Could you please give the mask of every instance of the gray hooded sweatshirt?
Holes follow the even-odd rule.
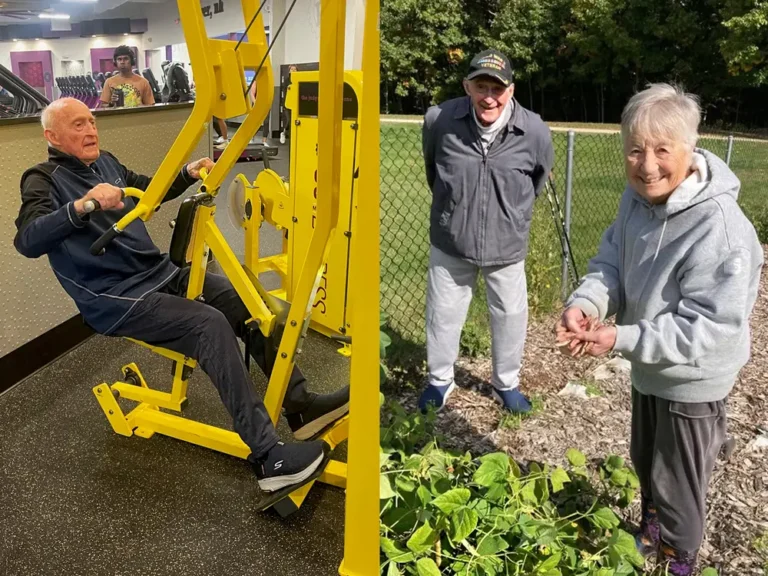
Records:
[[[751,339],[748,321],[756,299],[764,254],[754,229],[737,204],[740,182],[724,162],[713,153],[696,148],[693,157],[693,172],[673,193],[665,204],[653,206],[628,186],[623,195],[616,220],[604,233],[598,253],[589,263],[587,274],[567,303],[603,320],[616,313],[617,335],[614,349],[632,362],[632,385],[641,393],[679,402],[712,402],[725,398],[733,387],[739,371],[749,359]]]

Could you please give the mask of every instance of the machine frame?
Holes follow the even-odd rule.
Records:
[[[270,262],[255,262],[252,246],[243,267],[213,221],[216,196],[223,181],[266,117],[272,103],[274,82],[260,5],[254,0],[241,0],[248,42],[208,39],[199,5],[178,0],[179,15],[197,81],[197,97],[188,119],[145,192],[125,191],[138,199],[137,206],[92,246],[92,253],[98,254],[135,219],[150,220],[214,115],[223,118],[245,115],[245,119],[209,173],[203,175],[189,248],[191,271],[186,297],[197,298],[201,292],[210,249],[251,313],[250,323],[279,343],[264,402],[273,423],[278,419],[292,369],[311,320],[311,308],[338,224],[340,191],[342,106],[346,0],[321,0],[320,49],[317,192],[315,226],[288,305],[266,291],[258,280],[258,270]],[[349,289],[353,324],[357,326],[350,372],[350,413],[320,434],[329,451],[348,438],[348,463],[330,461],[312,480],[290,493],[276,493],[262,502],[264,509],[271,507],[284,516],[298,509],[316,480],[346,489],[345,554],[339,573],[347,575],[373,574],[378,568],[378,480],[379,336],[378,193],[361,196],[358,206],[358,234],[350,246]],[[116,434],[148,438],[158,433],[245,459],[250,451],[236,433],[159,410],[180,412],[185,402],[188,380],[196,360],[133,340],[175,363],[171,393],[150,389],[135,363],[123,368],[123,381],[95,386],[94,393]],[[360,185],[378,191],[379,183],[378,52],[378,0],[366,0],[362,73],[366,81],[360,88]],[[279,177],[267,169],[260,174],[264,192],[250,194],[250,199],[268,207],[279,189]],[[251,106],[244,80],[244,69],[256,69],[257,98]],[[117,403],[119,397],[139,403],[126,415]],[[258,240],[258,226],[245,234]]]

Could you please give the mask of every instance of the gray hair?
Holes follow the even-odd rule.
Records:
[[[695,95],[686,93],[681,87],[664,83],[648,84],[648,88],[634,95],[624,108],[621,118],[621,127],[622,137],[625,145],[632,133],[652,137],[666,137],[672,141],[683,142],[692,150],[695,146],[699,136],[698,129],[701,119],[701,110],[698,99]]]

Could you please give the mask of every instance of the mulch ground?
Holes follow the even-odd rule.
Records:
[[[565,464],[565,451],[572,446],[591,458],[598,459],[614,453],[629,459],[630,407],[631,389],[628,372],[612,369],[608,377],[596,380],[593,375],[597,369],[604,373],[607,359],[584,358],[575,360],[562,355],[554,346],[553,328],[556,316],[529,325],[521,385],[522,392],[539,400],[542,408],[533,416],[517,421],[504,416],[490,396],[490,360],[460,359],[455,377],[458,385],[447,406],[438,416],[438,433],[444,437],[445,447],[471,451],[473,455],[502,450],[524,463],[533,460],[555,464]],[[708,517],[706,534],[700,557],[702,566],[715,566],[722,575],[734,576],[755,575],[768,576],[768,551],[759,552],[754,543],[761,536],[768,538],[768,448],[760,448],[757,440],[768,433],[768,270],[763,273],[760,292],[751,321],[753,340],[751,361],[741,372],[737,383],[728,400],[728,431],[737,443],[727,462],[722,455],[715,469],[708,496]],[[569,382],[589,384],[589,398],[558,395]],[[400,393],[399,398],[407,408],[414,409],[418,391],[411,390]],[[637,523],[639,516],[639,499],[625,514],[628,521]]]

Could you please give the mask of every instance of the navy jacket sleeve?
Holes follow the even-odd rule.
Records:
[[[14,245],[18,252],[29,258],[36,258],[48,253],[77,229],[85,226],[89,216],[78,217],[72,202],[62,206],[56,206],[53,200],[51,175],[39,168],[29,169],[22,177],[21,186],[22,205],[16,221],[17,233],[14,239]]]
[[[435,156],[434,152],[435,148],[435,143],[434,124],[440,111],[438,107],[432,107],[426,112],[422,128],[422,148],[425,166],[426,177],[429,188],[432,189],[436,176]]]
[[[185,164],[163,199],[163,203],[167,202],[176,198],[182,194],[192,185],[197,181],[190,176]],[[113,158],[120,167],[126,186],[140,189],[145,191],[148,187],[153,178],[139,174],[130,170],[120,163],[115,156],[108,152],[103,152]]]
[[[545,186],[554,165],[554,154],[552,138],[549,129],[545,126],[545,131],[541,137],[541,144],[539,152],[537,156],[537,164],[533,176],[533,180],[535,196],[538,197]]]

